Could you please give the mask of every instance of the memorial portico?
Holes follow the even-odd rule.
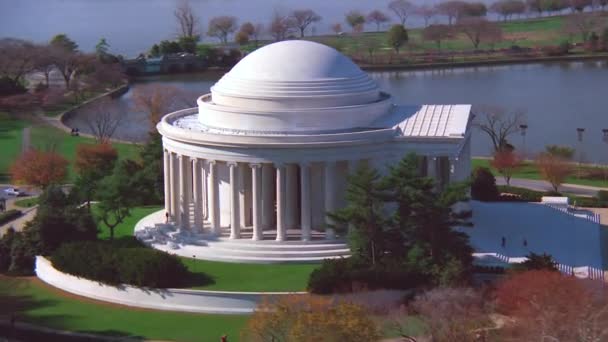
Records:
[[[412,152],[419,156],[420,172],[436,179],[439,187],[466,179],[470,173],[470,105],[394,105],[390,95],[381,91],[375,82],[349,59],[333,49],[317,43],[302,41],[286,41],[263,47],[247,56],[211,88],[211,93],[198,98],[198,107],[165,115],[157,127],[164,139],[165,211],[176,226],[183,230],[225,237],[234,240],[311,240],[339,238],[330,227],[333,223],[326,214],[344,206],[348,175],[364,163],[384,174],[388,167]]]

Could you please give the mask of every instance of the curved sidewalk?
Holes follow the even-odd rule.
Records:
[[[608,188],[573,184],[563,184],[560,188],[561,192],[582,196],[596,196],[597,192],[601,190],[608,191]],[[515,178],[511,178],[511,186],[525,188],[537,191],[549,191],[553,189],[549,182],[542,180],[538,180]],[[504,178],[500,176],[496,176],[496,185],[506,185]]]

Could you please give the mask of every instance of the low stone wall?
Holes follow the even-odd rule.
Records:
[[[140,288],[128,285],[112,286],[63,273],[55,269],[49,260],[41,256],[37,256],[35,271],[38,278],[50,285],[71,293],[98,300],[135,307],[160,310],[218,314],[251,314],[260,302],[266,298],[271,299],[275,297],[296,294],[306,294],[302,292],[289,293],[285,292],[236,292],[208,291],[181,289],[156,289]]]

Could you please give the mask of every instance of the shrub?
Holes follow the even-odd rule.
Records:
[[[604,190],[601,190],[597,192],[597,199],[600,201],[604,202],[608,202],[608,191]]]
[[[557,267],[557,263],[551,255],[545,253],[541,254],[537,254],[532,252],[527,256],[527,260],[512,267],[516,270],[529,271],[535,270],[558,271]]]
[[[477,167],[473,172],[472,178],[471,189],[471,195],[473,199],[483,201],[493,201],[498,199],[499,193],[496,185],[496,181],[494,176],[488,168],[481,167]]]
[[[18,210],[12,209],[0,214],[0,225],[2,225],[15,219],[21,216],[22,212]]]
[[[546,195],[545,193],[524,188],[520,188],[511,186],[498,186],[498,190],[502,193],[511,194],[515,196],[501,196],[500,199],[502,201],[511,201],[534,202],[539,202],[543,199],[541,198]]]
[[[308,289],[311,293],[318,294],[345,293],[361,290],[392,289],[405,289],[414,288],[422,284],[426,283],[428,279],[423,275],[410,272],[402,267],[396,268],[391,268],[384,266],[373,265],[367,266],[358,264],[352,259],[329,259],[323,261],[321,267],[313,271],[310,276],[308,285]]]
[[[30,242],[26,238],[24,234],[19,232],[15,232],[13,228],[9,228],[5,234],[0,240],[0,273],[7,273],[13,275],[32,275],[34,267],[34,255],[35,255]]]
[[[54,266],[63,272],[112,285],[127,284],[142,287],[165,288],[183,286],[189,278],[189,273],[178,257],[162,252],[147,248],[137,247],[126,247],[116,246],[106,241],[90,241],[86,242],[68,243],[63,245],[53,253],[51,260]]]

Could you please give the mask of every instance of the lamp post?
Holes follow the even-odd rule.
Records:
[[[579,148],[579,160],[577,174],[577,178],[581,179],[580,178],[581,174],[580,175],[581,170],[582,158],[582,149],[583,139],[583,135],[585,131],[585,128],[578,128],[576,129],[577,133],[577,137]]]
[[[607,144],[608,144],[608,129],[602,129],[602,134],[603,132],[602,138],[603,142]],[[607,180],[606,169],[606,165],[603,165],[602,167],[604,179],[605,183]]]
[[[520,129],[520,133],[522,137],[522,156],[524,159],[525,162],[526,156],[526,133],[528,126],[527,124],[520,124],[519,127]]]

